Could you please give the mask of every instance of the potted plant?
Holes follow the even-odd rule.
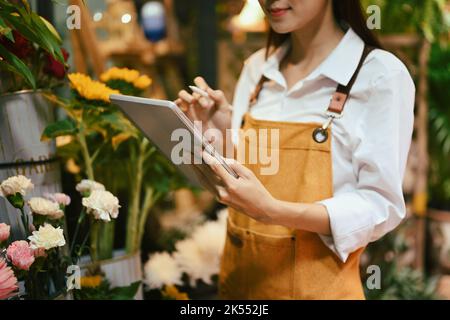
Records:
[[[39,136],[46,124],[54,120],[52,107],[46,98],[52,88],[62,83],[67,68],[65,61],[67,54],[61,47],[61,39],[51,24],[31,10],[27,1],[14,1],[0,0],[0,153],[0,180],[19,173],[30,176],[36,184],[34,191],[36,193],[60,191],[59,168],[54,160],[55,150],[55,142],[41,142]],[[14,219],[15,214],[5,202],[0,199],[0,222],[7,222],[11,224],[12,237],[17,239],[23,236],[25,231],[23,226]]]

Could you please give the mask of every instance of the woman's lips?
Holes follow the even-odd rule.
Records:
[[[280,17],[284,15],[291,8],[274,8],[269,10],[271,16],[274,17]]]

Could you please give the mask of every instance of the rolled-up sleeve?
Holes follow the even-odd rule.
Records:
[[[415,88],[410,76],[406,69],[400,69],[374,81],[369,100],[366,104],[358,122],[355,126],[355,130],[351,145],[353,170],[357,178],[357,184],[355,190],[347,191],[336,194],[331,198],[318,202],[325,206],[329,215],[331,236],[320,236],[324,243],[338,255],[341,260],[345,262],[351,253],[373,241],[377,240],[396,227],[405,216],[406,212],[404,199],[402,191],[402,182],[412,135],[414,116],[414,102]]]

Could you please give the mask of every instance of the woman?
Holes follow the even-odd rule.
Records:
[[[261,139],[269,130],[278,132],[278,139],[268,139],[267,145],[252,146],[248,134],[243,140],[233,133],[239,160],[230,164],[239,177],[235,179],[205,153],[205,158],[223,183],[218,189],[220,201],[229,206],[228,232],[220,276],[220,293],[223,298],[264,299],[364,299],[359,270],[359,258],[367,244],[378,239],[396,227],[405,216],[405,205],[402,193],[402,181],[413,128],[414,84],[405,66],[393,55],[381,49],[379,43],[367,27],[360,3],[356,0],[259,0],[271,25],[267,49],[258,51],[246,61],[237,86],[232,108],[219,90],[212,90],[201,77],[195,79],[196,85],[208,92],[210,98],[181,91],[176,102],[194,120],[202,120],[204,126],[217,129],[224,133],[230,128],[236,129],[242,125],[243,131],[253,130]],[[265,162],[252,163],[244,152],[251,150],[263,151],[264,147],[279,152],[276,174],[263,174]]]

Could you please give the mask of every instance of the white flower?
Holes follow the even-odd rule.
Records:
[[[95,190],[91,192],[90,196],[82,199],[82,203],[87,209],[87,213],[93,214],[96,219],[100,219],[106,221],[110,221],[110,218],[117,218],[119,211],[120,206],[118,199],[111,193],[107,191],[101,190]]]
[[[18,175],[18,176],[9,177],[9,178],[3,181],[0,185],[0,194],[6,197],[9,196],[17,194],[15,193],[19,193],[23,196],[25,196],[27,191],[33,189],[34,185],[32,184],[31,180],[22,175]]]
[[[71,198],[67,195],[63,193],[52,193],[54,194],[49,193],[45,193],[44,196],[47,199],[55,202],[59,204],[59,205],[68,206],[71,202]]]
[[[83,179],[81,182],[76,185],[76,190],[81,193],[90,193],[94,191],[95,190],[100,190],[104,191],[105,189],[104,185],[95,181],[86,179]]]
[[[207,256],[202,254],[199,247],[196,242],[192,239],[186,239],[176,243],[176,252],[174,252],[173,256],[182,271],[186,273],[189,277],[191,286],[194,287],[196,286],[196,281],[200,279],[201,280],[208,284],[212,284],[211,277],[219,272],[219,270],[215,262],[208,261]]]
[[[200,251],[211,264],[215,264],[218,271],[220,264],[220,259],[224,248],[226,236],[226,226],[216,221],[209,221],[200,226],[196,228],[192,236],[193,241],[196,243]]]
[[[170,254],[166,252],[156,253],[150,256],[144,267],[145,279],[146,284],[152,289],[159,289],[166,285],[180,285],[183,283],[181,281],[182,273],[178,266],[176,262]]]
[[[209,221],[198,227],[194,231],[191,237],[176,243],[176,252],[173,254],[182,271],[186,273],[189,277],[191,286],[195,286],[197,280],[203,280],[206,284],[211,284],[211,277],[219,273],[221,259],[225,243],[226,235],[226,211],[220,213],[218,221]]]
[[[65,245],[65,239],[63,234],[63,230],[60,227],[56,228],[49,224],[46,224],[42,226],[41,225],[38,231],[33,232],[32,236],[28,237],[30,241],[30,247],[35,250],[38,249],[43,248],[46,250],[56,247],[60,247]]]
[[[217,222],[226,227],[227,220],[228,216],[228,208],[226,208],[221,210],[220,210],[217,215],[218,217]]]
[[[49,218],[54,220],[59,219],[63,217],[64,213],[60,208],[59,204],[55,202],[39,197],[33,197],[28,201],[28,205],[30,206],[31,211],[35,214],[39,215],[46,216]]]

